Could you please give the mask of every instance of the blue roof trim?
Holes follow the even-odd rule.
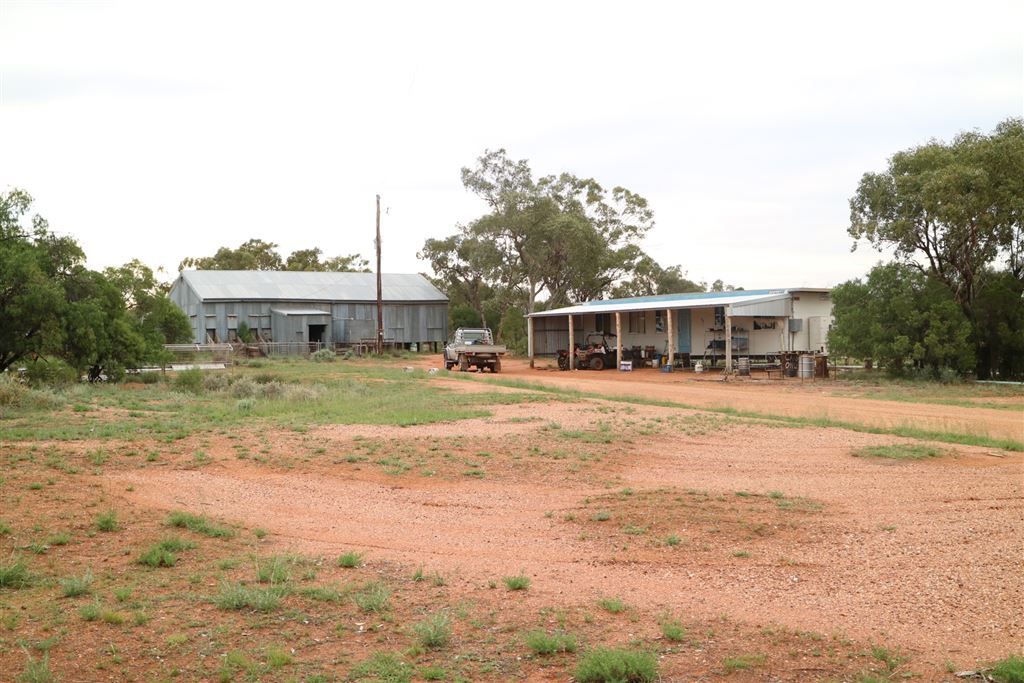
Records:
[[[790,290],[784,289],[764,289],[760,290],[741,290],[722,292],[704,292],[672,294],[616,299],[587,301],[579,305],[596,307],[635,303],[652,303],[697,300],[707,298],[724,299],[775,294],[785,294]]]

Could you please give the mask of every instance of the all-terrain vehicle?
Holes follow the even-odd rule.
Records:
[[[472,366],[482,372],[485,368],[496,373],[501,371],[501,356],[507,352],[505,345],[495,345],[490,328],[458,328],[445,348],[444,353],[445,369],[450,370],[457,365],[460,371],[468,371]]]
[[[576,369],[584,369],[601,370],[614,367],[616,358],[616,352],[614,342],[608,339],[616,337],[602,332],[596,332],[587,336],[585,345],[576,344],[572,354],[575,358]],[[570,366],[570,353],[564,349],[557,352],[558,366],[560,370],[568,370]]]

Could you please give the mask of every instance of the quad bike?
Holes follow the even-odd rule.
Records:
[[[608,335],[598,332],[588,335],[585,347],[575,343],[572,355],[575,359],[575,368],[582,369],[601,370],[614,367],[615,361],[615,347],[609,343]],[[570,370],[570,353],[566,350],[560,350],[556,353],[559,370]]]

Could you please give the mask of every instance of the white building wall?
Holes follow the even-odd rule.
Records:
[[[803,326],[801,331],[793,335],[793,350],[814,352],[819,351],[827,351],[827,331],[830,327],[833,319],[832,314],[832,303],[829,292],[802,291],[792,291],[793,318],[803,320]],[[822,340],[814,340],[817,344],[812,343],[810,318],[819,318],[817,323],[822,331]]]

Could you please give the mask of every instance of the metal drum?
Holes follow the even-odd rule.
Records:
[[[743,376],[750,376],[750,361],[749,357],[739,357],[737,360],[737,371],[738,375]]]
[[[814,379],[815,364],[814,355],[801,355],[799,358],[799,365],[798,376],[802,379]]]

